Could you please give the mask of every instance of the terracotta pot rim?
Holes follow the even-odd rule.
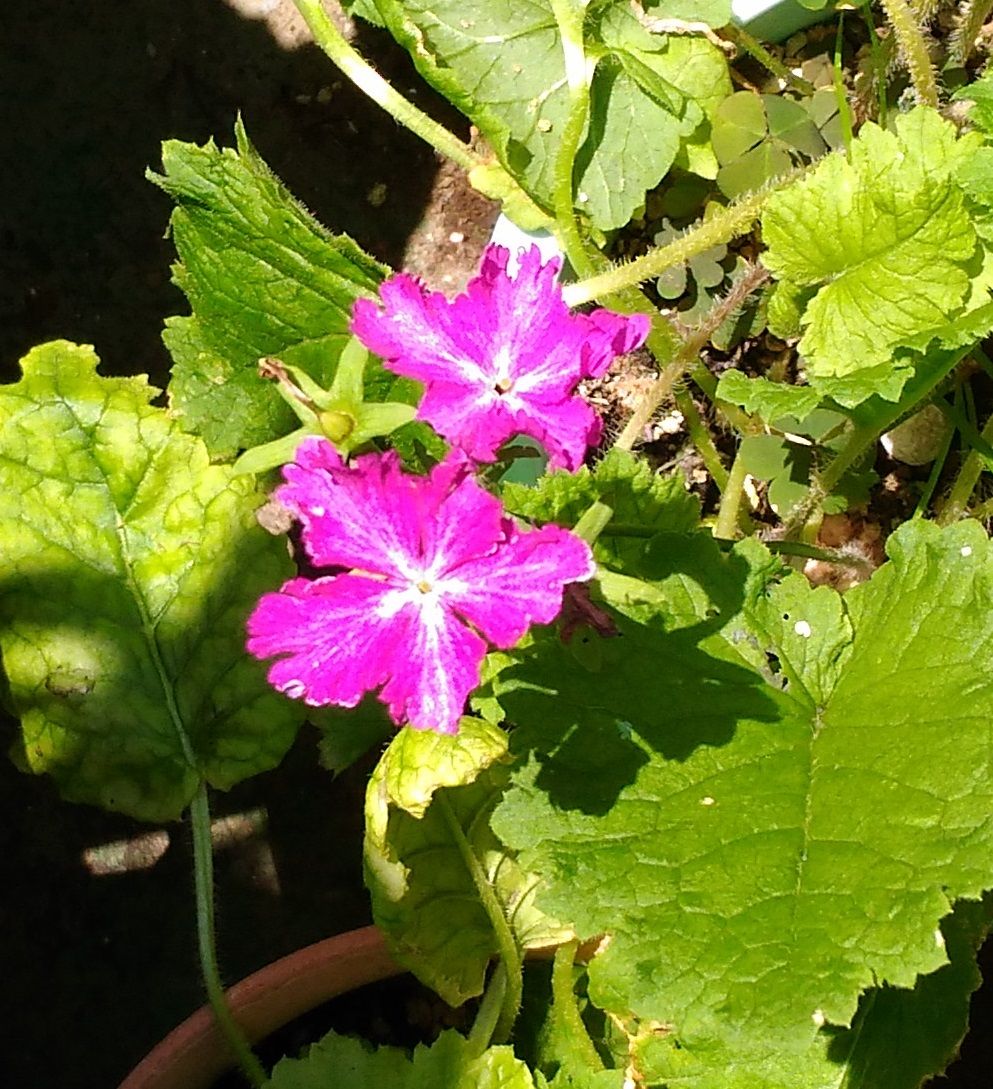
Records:
[[[364,985],[400,975],[404,970],[394,960],[378,927],[369,926],[318,942],[269,964],[226,991],[233,1015],[253,1044],[325,1001]],[[165,1037],[121,1083],[120,1089],[208,1089],[215,1080],[234,1065],[234,1059],[217,1028],[210,1007],[204,1006]]]

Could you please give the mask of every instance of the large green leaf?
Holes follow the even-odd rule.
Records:
[[[215,459],[284,435],[293,425],[293,417],[272,386],[257,375],[258,358],[272,355],[303,369],[322,386],[329,385],[339,355],[348,338],[347,328],[354,299],[372,293],[387,270],[359,249],[347,236],[330,234],[296,202],[258,156],[239,122],[236,128],[237,149],[219,149],[211,142],[202,147],[171,140],[163,145],[163,175],[148,175],[177,201],[170,226],[181,262],[173,267],[175,280],[188,297],[193,316],[168,319],[163,338],[175,361],[169,391],[171,406],[186,428],[200,433]]]
[[[570,104],[561,43],[550,0],[376,0],[377,7],[394,37],[409,50],[422,75],[471,119],[486,137],[499,159],[544,208],[552,207],[555,161]],[[601,4],[587,22],[587,55],[597,65],[591,84],[591,119],[577,163],[576,182],[579,205],[597,228],[606,229],[623,225],[674,161],[682,143],[698,135],[706,117],[730,88],[726,62],[718,49],[703,38],[668,37],[646,31],[632,15],[626,3]]]
[[[148,403],[157,392],[141,378],[100,378],[93,350],[59,341],[34,349],[22,362],[23,380],[0,388],[0,641],[15,710],[22,719],[24,758],[32,771],[51,773],[65,796],[154,821],[179,817],[202,778],[223,788],[279,762],[301,719],[300,708],[270,690],[262,666],[245,653],[244,621],[257,598],[293,573],[282,541],[265,533],[255,522],[254,511],[264,501],[247,478],[235,478],[227,467],[211,466],[203,443],[181,432],[165,411]]]
[[[880,982],[906,988],[947,961],[938,926],[956,900],[976,898],[993,884],[989,723],[993,701],[993,546],[974,522],[946,529],[914,521],[889,539],[891,562],[844,598],[827,589],[812,590],[795,574],[756,599],[742,571],[737,595],[699,565],[696,595],[687,592],[695,550],[671,542],[655,553],[656,575],[641,596],[630,592],[617,619],[622,638],[604,641],[602,670],[586,671],[551,638],[539,639],[493,682],[516,733],[519,767],[492,826],[546,882],[537,904],[575,926],[581,937],[609,934],[609,945],[590,965],[591,997],[607,1009],[667,1025],[708,1086],[722,1085],[730,1055],[760,1085],[795,1084],[759,1070],[793,1070],[815,1044],[821,1024],[848,1025],[863,990]],[[751,639],[771,657],[761,664],[748,652]]]
[[[373,1050],[363,1041],[330,1033],[317,1043],[301,1059],[284,1059],[276,1066],[266,1086],[272,1089],[341,1089],[533,1089],[534,1082],[527,1068],[507,1046],[490,1047],[480,1055],[458,1032],[447,1030],[429,1047],[421,1044],[411,1053],[396,1047],[383,1047]]]
[[[898,346],[924,347],[965,303],[976,247],[976,235],[954,175],[959,164],[976,150],[976,136],[956,140],[954,127],[929,108],[921,107],[897,119],[895,134],[867,123],[852,146],[850,160],[838,153],[827,157],[811,174],[770,197],[761,223],[768,249],[762,260],[781,280],[780,291],[795,299],[802,288],[817,289],[805,299],[801,321],[805,331],[799,346],[811,383],[865,372],[888,365]]]
[[[465,716],[455,737],[406,728],[400,731],[384,754],[369,783],[366,803],[365,870],[376,922],[384,931],[397,959],[454,1007],[482,992],[488,965],[497,952],[497,942],[458,840],[462,838],[492,885],[521,947],[550,945],[571,937],[571,932],[535,909],[533,901],[535,878],[521,870],[489,829],[489,814],[507,782],[506,735],[496,726]],[[453,835],[452,820],[462,829]]]

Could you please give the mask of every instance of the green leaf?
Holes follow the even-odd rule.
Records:
[[[277,1064],[267,1085],[271,1089],[325,1089],[332,1085],[337,1089],[493,1089],[533,1089],[534,1083],[530,1073],[509,1046],[492,1047],[479,1055],[469,1041],[454,1030],[447,1030],[430,1046],[418,1045],[412,1053],[400,1048],[384,1047],[373,1050],[363,1041],[330,1033],[311,1047],[304,1058],[284,1059]]]
[[[749,91],[741,91],[728,96],[718,107],[713,123],[712,142],[718,161],[723,164],[733,161],[758,144],[768,132],[768,124],[761,96]]]
[[[642,5],[653,18],[667,20],[676,20],[684,22],[702,22],[714,28],[726,26],[731,20],[731,5],[729,0],[647,0]]]
[[[163,337],[175,361],[169,391],[171,406],[186,428],[202,435],[214,458],[226,458],[243,448],[266,442],[290,430],[292,416],[270,383],[260,380],[255,367],[260,357],[271,355],[303,369],[322,385],[328,385],[345,342],[352,305],[358,297],[371,295],[387,270],[359,249],[347,236],[330,234],[299,205],[267,168],[249,142],[240,121],[236,127],[237,148],[220,150],[211,142],[202,147],[176,141],[163,144],[163,175],[148,176],[177,201],[170,225],[180,259],[173,276],[188,297],[193,316],[168,319]]]
[[[954,128],[934,111],[921,107],[897,119],[895,134],[867,123],[852,146],[850,163],[840,154],[829,155],[809,176],[770,197],[763,218],[763,236],[769,249],[762,260],[790,289],[817,288],[800,319],[805,331],[799,346],[811,380],[843,377],[887,364],[900,345],[924,346],[934,330],[950,320],[964,299],[970,279],[966,266],[976,249],[975,233],[952,175],[962,158],[975,149],[969,137],[956,142]]]
[[[762,99],[767,115],[770,135],[811,159],[817,158],[825,153],[827,146],[808,112],[801,103],[776,95],[763,95]]]
[[[759,377],[748,377],[736,370],[727,370],[720,376],[716,392],[716,398],[744,408],[747,413],[758,415],[765,423],[772,423],[787,415],[801,421],[820,404],[822,397],[819,392],[808,387],[796,386]]]
[[[399,732],[384,754],[369,783],[366,800],[365,869],[375,920],[385,933],[395,958],[454,1007],[482,992],[489,961],[497,954],[497,941],[443,808],[449,806],[505,911],[521,947],[548,945],[571,937],[571,931],[533,908],[534,877],[521,870],[490,830],[488,816],[507,782],[506,735],[496,726],[465,716],[455,737],[405,728]],[[444,794],[443,806],[434,800],[439,791]]]
[[[482,132],[500,161],[545,210],[552,206],[555,162],[569,107],[561,42],[549,0],[377,0],[377,6],[393,36],[407,48],[423,77],[465,113]],[[597,64],[591,87],[592,116],[577,166],[576,183],[580,207],[600,230],[624,224],[671,165],[682,140],[697,137],[708,113],[730,89],[726,61],[717,48],[701,38],[669,38],[648,33],[623,4],[611,3],[592,13],[587,24],[588,54]]]
[[[598,500],[608,503],[614,510],[613,523],[636,527],[649,535],[654,532],[688,533],[699,525],[699,502],[688,493],[679,474],[663,476],[654,472],[645,462],[624,451],[611,450],[592,472],[584,467],[575,473],[558,472],[541,477],[534,488],[508,484],[502,491],[503,504],[510,513],[540,523],[550,522],[571,527],[592,503]],[[646,546],[645,538],[612,536],[609,527],[595,545],[595,555],[599,562],[624,570],[637,566]]]
[[[203,779],[222,789],[277,763],[291,742],[303,711],[268,688],[264,667],[245,653],[245,619],[258,597],[293,574],[284,543],[258,527],[253,514],[264,499],[246,478],[235,477],[228,467],[211,466],[202,442],[181,432],[165,411],[148,404],[157,392],[143,378],[100,378],[93,349],[58,341],[36,348],[22,361],[23,379],[0,388],[0,543],[3,575],[0,596],[0,642],[16,712],[21,716],[25,758],[32,771],[51,773],[65,796],[151,820],[177,819]]]
[[[991,884],[993,786],[984,772],[992,756],[988,724],[993,708],[993,547],[979,524],[963,523],[942,530],[921,521],[906,524],[889,539],[890,562],[842,599],[831,590],[811,590],[795,575],[757,602],[742,571],[739,591],[692,565],[694,552],[670,547],[655,554],[654,603],[623,606],[621,638],[604,643],[605,669],[594,677],[577,668],[553,640],[541,637],[495,680],[499,695],[516,729],[513,785],[494,815],[494,830],[545,883],[537,902],[587,936],[607,933],[611,941],[590,965],[590,996],[603,1009],[668,1024],[679,1047],[708,1075],[700,1085],[722,1085],[730,1055],[743,1068],[791,1062],[814,1046],[820,1024],[848,1025],[862,991],[878,982],[905,988],[946,963],[945,944],[935,933],[956,900],[978,898]],[[743,627],[771,657],[763,668],[752,664]],[[686,593],[691,570],[704,599]]]
[[[979,129],[988,136],[993,133],[993,76],[986,74],[982,78],[959,89],[952,95],[952,99],[958,101],[965,100],[973,103],[969,111],[969,120]]]

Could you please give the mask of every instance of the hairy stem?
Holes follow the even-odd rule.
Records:
[[[959,67],[964,67],[975,48],[980,31],[993,10],[993,0],[968,0],[961,10],[950,40],[950,60]]]
[[[313,34],[316,42],[340,71],[362,91],[385,110],[399,123],[419,136],[437,151],[468,171],[483,165],[483,161],[470,147],[399,94],[344,38],[321,4],[320,0],[292,0]]]
[[[685,264],[694,256],[750,230],[760,214],[765,201],[773,190],[765,189],[748,195],[666,245],[652,250],[630,262],[611,268],[588,279],[563,287],[563,297],[569,306],[574,307],[614,293],[657,276],[670,267]],[[792,173],[776,184],[792,180],[796,174]]]
[[[938,90],[934,69],[930,59],[924,35],[907,0],[879,0],[892,27],[902,55],[906,63],[915,90],[921,103],[937,109],[939,104]]]
[[[453,840],[472,879],[482,906],[493,929],[499,955],[506,971],[506,989],[491,1040],[495,1043],[503,1043],[508,1039],[519,1011],[523,992],[522,957],[506,916],[495,894],[493,887],[474,852],[444,792],[438,790],[434,799],[442,814]]]
[[[220,977],[216,949],[214,907],[213,862],[209,807],[206,785],[202,781],[190,805],[194,864],[198,949],[202,975],[209,1002],[220,1030],[249,1082],[257,1089],[263,1086],[268,1080],[264,1070],[230,1011]]]

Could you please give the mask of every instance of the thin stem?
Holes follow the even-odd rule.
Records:
[[[209,806],[206,785],[202,781],[190,805],[194,864],[198,949],[202,975],[210,1004],[219,1028],[249,1082],[257,1089],[261,1089],[268,1079],[264,1070],[230,1011],[220,977],[216,951],[214,909],[213,864]]]
[[[926,402],[937,388],[967,353],[965,349],[947,357],[945,364],[930,375],[912,403],[896,402],[873,424],[853,427],[845,446],[823,472],[818,474],[813,481],[805,499],[795,507],[784,524],[785,536],[790,539],[805,525],[811,513],[833,491],[849,468],[865,455],[882,434],[889,430],[916,405]]]
[[[925,38],[907,0],[879,0],[892,27],[907,67],[914,88],[921,103],[937,110],[939,103],[938,89],[933,66],[930,59]]]
[[[483,160],[466,144],[398,93],[344,38],[321,4],[320,0],[292,0],[313,34],[317,44],[348,79],[385,110],[399,123],[419,136],[436,150],[468,171],[483,165]]]
[[[852,112],[847,97],[843,64],[843,36],[844,12],[841,12],[837,28],[835,48],[833,63],[833,85],[838,113],[846,155],[850,157],[853,138]]]
[[[733,24],[729,24],[721,29],[721,35],[727,38],[761,64],[773,75],[797,92],[805,96],[812,96],[816,90],[813,84],[791,71],[783,62],[768,51],[761,42],[743,28]]]
[[[656,248],[629,262],[609,269],[590,278],[564,287],[563,296],[568,306],[574,307],[614,293],[660,275],[667,268],[685,264],[694,256],[750,230],[773,189],[769,188],[748,195],[666,245]],[[795,171],[777,181],[777,187],[795,178]]]
[[[731,313],[740,306],[749,295],[768,279],[769,273],[760,266],[754,266],[731,289],[725,298],[715,305],[701,324],[688,336],[674,356],[642,398],[615,443],[615,448],[629,450],[641,439],[644,429],[661,404],[670,396],[674,386],[683,376],[686,370],[695,362],[715,331]]]
[[[576,1048],[590,1071],[604,1070],[604,1064],[590,1036],[576,1003],[574,987],[573,967],[579,944],[576,939],[562,944],[556,949],[553,960],[552,985],[553,1013],[568,1034],[571,1046]]]
[[[862,11],[869,35],[871,64],[877,97],[877,120],[881,128],[886,127],[888,109],[886,71],[887,66],[872,14],[871,0],[863,0]]]
[[[507,919],[488,878],[473,850],[444,792],[440,791],[435,794],[435,800],[474,884],[482,906],[493,929],[499,955],[505,968],[507,976],[506,990],[496,1025],[491,1038],[494,1043],[503,1043],[508,1039],[519,1011],[523,992],[523,971],[521,954]]]
[[[761,433],[765,428],[760,421],[747,413],[740,407],[719,399],[717,395],[718,381],[701,360],[696,360],[688,369],[688,376],[708,398],[718,413],[735,429],[741,434]]]
[[[592,277],[596,270],[585,249],[575,211],[573,179],[576,158],[590,110],[590,88],[583,33],[585,5],[577,7],[572,0],[550,0],[561,39],[569,97],[569,110],[563,127],[554,165],[553,207],[560,237],[573,268],[580,277]]]
[[[957,521],[965,515],[982,471],[988,464],[988,458],[974,447],[966,457],[958,473],[947,498],[942,506],[937,519],[939,525],[945,526]],[[991,415],[980,434],[983,441],[988,444],[993,442],[993,415]]]
[[[481,1056],[490,1045],[505,999],[507,987],[507,972],[503,961],[499,961],[494,970],[487,986],[468,1037],[469,1052],[473,1056]]]
[[[713,531],[715,537],[726,539],[734,539],[737,535],[746,470],[740,448],[732,466],[722,497]]]
[[[955,431],[954,427],[949,427],[942,441],[941,447],[935,459],[912,518],[917,519],[923,517],[931,501],[948,457]]]
[[[690,439],[719,490],[723,492],[727,484],[728,474],[708,428],[700,415],[692,398],[683,384],[679,383],[673,388],[673,399],[676,407],[682,415]]]

